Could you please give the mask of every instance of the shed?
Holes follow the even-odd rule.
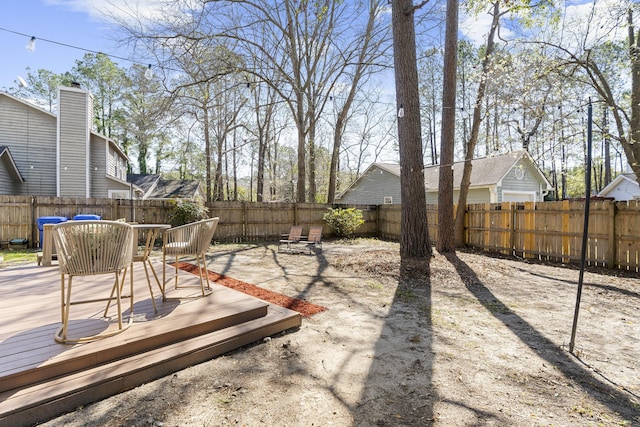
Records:
[[[471,183],[467,199],[467,203],[489,203],[533,201],[543,201],[545,196],[552,191],[552,186],[526,150],[520,150],[504,154],[472,160]],[[400,204],[400,166],[396,164],[380,163],[373,163],[355,182],[336,198],[335,203],[342,204]],[[437,204],[440,164],[424,168],[426,199],[428,204]],[[453,163],[454,187],[454,203],[458,200],[464,161]]]
[[[624,173],[619,175],[615,178],[596,195],[600,197],[612,198],[617,201],[626,201],[640,199],[640,186],[634,173]]]

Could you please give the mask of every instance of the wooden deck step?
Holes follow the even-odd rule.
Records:
[[[159,347],[171,344],[262,317],[267,315],[268,303],[257,299],[244,299],[222,307],[217,307],[215,313],[204,318],[199,311],[180,314],[140,324],[135,324],[116,339],[103,339],[87,345],[71,348],[61,357],[55,357],[44,360],[36,348],[26,357],[22,357],[3,364],[0,376],[0,392],[47,380],[52,378],[65,376],[78,371],[90,369],[110,362],[153,350]],[[46,334],[43,340],[51,340],[50,334]],[[25,348],[20,348],[20,354],[25,355]],[[208,302],[205,298],[199,302]]]
[[[275,306],[269,305],[266,315],[221,329],[188,338],[183,336],[180,340],[154,348],[69,374],[55,377],[33,384],[11,389],[0,393],[0,427],[9,426],[26,426],[49,419],[82,405],[102,399],[138,386],[144,383],[161,377],[286,330],[299,327],[301,323],[301,316],[297,313]],[[202,333],[206,327],[196,326]]]

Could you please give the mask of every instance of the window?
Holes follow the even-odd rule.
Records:
[[[392,198],[391,196],[388,196],[384,197],[384,204],[390,204],[394,203],[392,202]]]

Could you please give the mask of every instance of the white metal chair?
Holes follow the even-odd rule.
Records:
[[[124,272],[132,265],[133,231],[131,225],[114,221],[84,220],[60,223],[53,226],[53,238],[57,248],[61,282],[61,305],[62,325],[55,334],[55,340],[62,343],[86,342],[114,335],[123,331],[131,325],[133,320],[133,280],[130,274],[130,294],[124,297],[121,293],[124,282]],[[72,339],[68,336],[70,307],[74,305],[105,301],[110,302],[116,300],[118,323],[118,329],[108,329],[104,332]],[[106,297],[110,289],[104,289],[105,297],[88,299],[72,300],[72,284],[74,276],[91,276],[105,274],[114,274],[114,280],[110,296]],[[130,298],[129,321],[127,325],[123,325],[123,313],[121,302],[122,298]],[[90,284],[95,287],[94,292],[98,296],[102,291],[96,287],[97,281]],[[106,318],[109,304],[103,313]],[[67,280],[65,287],[65,276]]]
[[[211,289],[209,282],[205,255],[209,247],[219,221],[218,217],[171,228],[163,233],[163,269],[162,292],[163,301],[166,301],[166,256],[175,257],[175,289],[178,289],[178,260],[180,256],[195,256],[198,265],[202,295],[205,296],[205,291],[204,282],[206,278],[207,289]]]

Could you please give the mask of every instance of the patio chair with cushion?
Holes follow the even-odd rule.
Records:
[[[289,233],[287,238],[279,240],[278,251],[279,253],[283,250],[290,251],[293,249],[292,245],[297,244],[302,239],[302,235],[303,227],[301,226],[292,226]]]
[[[202,296],[206,296],[204,282],[206,278],[207,288],[210,291],[210,288],[205,255],[209,247],[219,221],[218,217],[171,228],[163,233],[163,269],[162,292],[163,301],[166,301],[166,256],[175,257],[175,283],[174,288],[178,289],[178,259],[182,256],[195,256],[199,271],[200,283],[200,287],[202,291]]]
[[[133,230],[130,224],[111,221],[95,220],[61,222],[53,226],[52,233],[58,254],[59,268],[61,276],[61,305],[62,325],[55,334],[55,340],[62,343],[74,343],[91,341],[120,333],[133,323],[133,282],[131,274],[129,295],[123,296],[122,291],[126,269],[132,265],[133,239]],[[105,301],[110,302],[116,300],[118,323],[118,329],[108,328],[104,331],[87,336],[72,338],[68,337],[70,306]],[[114,277],[113,285],[103,290],[105,297],[84,299],[83,298],[73,299],[71,294],[86,293],[83,288],[75,291],[72,286],[74,276],[93,276],[113,273]],[[128,297],[130,301],[128,325],[123,325],[123,311],[120,301]],[[90,284],[93,288],[90,294],[100,296],[102,283],[98,280],[91,280]],[[108,305],[103,316],[107,316]],[[111,295],[106,297],[110,289]],[[65,276],[67,280],[65,287]]]

